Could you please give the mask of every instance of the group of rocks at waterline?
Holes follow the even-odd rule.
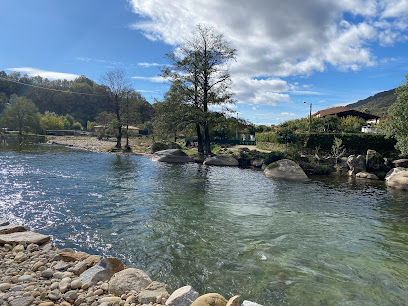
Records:
[[[111,257],[106,258],[98,255],[92,255],[82,252],[77,252],[72,249],[59,249],[50,243],[50,236],[28,231],[21,225],[10,225],[7,220],[0,219],[0,305],[21,306],[35,305],[46,306],[59,305],[63,306],[76,305],[107,306],[111,305],[180,306],[239,306],[239,297],[235,296],[228,300],[216,293],[205,294],[201,296],[190,286],[181,287],[173,292],[168,285],[151,280],[149,276],[141,270],[127,267],[120,259]],[[260,305],[249,301],[244,301],[241,306],[253,306]]]
[[[387,185],[392,188],[408,191],[408,159],[391,160],[383,157],[374,150],[368,150],[366,155],[351,156],[339,158],[337,161],[333,158],[319,159],[319,164],[325,164],[329,166],[336,166],[338,173],[358,178],[375,180],[384,179]],[[270,164],[266,164],[265,160],[259,159],[250,160],[250,165],[254,167],[261,168],[264,172],[265,176],[275,179],[280,179],[296,181],[307,181],[308,177],[303,169],[296,162],[286,159],[276,161]],[[171,149],[155,152],[151,158],[154,161],[173,163],[185,163],[194,162],[195,160],[179,149]],[[203,161],[203,165],[224,166],[240,166],[239,157],[219,155],[208,157]],[[310,157],[302,156],[304,168],[307,167]]]

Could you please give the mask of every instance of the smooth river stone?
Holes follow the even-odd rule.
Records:
[[[33,243],[38,245],[46,243],[50,241],[50,236],[46,235],[39,234],[34,232],[27,231],[25,232],[19,232],[8,234],[4,234],[0,235],[0,243],[4,244],[8,243],[9,244],[33,244]]]

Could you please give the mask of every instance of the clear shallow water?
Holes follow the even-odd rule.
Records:
[[[88,252],[120,257],[129,265],[145,270],[153,279],[165,282],[175,288],[189,283],[201,293],[218,292],[228,297],[236,294],[265,305],[406,305],[408,300],[408,194],[386,190],[382,183],[370,183],[344,179],[320,178],[305,184],[278,182],[265,178],[261,172],[247,169],[208,167],[194,164],[176,165],[153,163],[146,157],[99,154],[57,146],[28,144],[18,146],[1,143],[0,148],[0,215],[43,233],[52,234],[54,242],[61,247],[69,247]]]

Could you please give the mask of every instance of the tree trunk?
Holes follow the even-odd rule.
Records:
[[[118,95],[115,95],[115,107],[116,117],[118,121],[118,130],[116,147],[117,149],[121,149],[122,131],[122,127],[120,113],[120,103]]]
[[[200,154],[204,154],[203,143],[203,141],[201,131],[200,124],[198,123],[196,123],[197,138],[198,146],[198,153]]]

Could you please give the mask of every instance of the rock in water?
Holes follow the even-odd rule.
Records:
[[[357,157],[354,155],[350,155],[347,160],[347,163],[350,169],[348,174],[350,175],[348,176],[355,176],[357,173],[366,171],[366,160],[364,156],[362,155],[358,155]]]
[[[152,281],[147,274],[143,271],[138,269],[133,268],[129,268],[115,274],[109,282],[109,293],[120,295],[125,294],[133,290],[139,292],[145,288],[152,283]]]
[[[196,299],[191,305],[192,306],[226,306],[228,301],[222,296],[220,294],[216,293],[210,293],[203,295]]]
[[[191,158],[185,153],[182,150],[178,149],[167,149],[169,150],[164,150],[155,152],[151,158],[152,161],[156,161],[172,163],[186,163],[193,162],[192,158]]]
[[[379,180],[379,179],[375,174],[366,172],[360,172],[356,174],[356,177],[361,178],[369,179],[374,180]]]
[[[389,187],[396,189],[408,191],[408,168],[398,167],[393,169],[388,172],[385,179],[386,181],[386,185]]]
[[[167,300],[165,305],[168,306],[190,306],[199,296],[199,294],[192,288],[193,287],[188,285],[180,288],[173,292],[169,298]]]
[[[212,156],[214,157],[210,157],[206,158],[203,164],[205,165],[222,166],[239,166],[239,164],[238,160],[231,156]]]
[[[9,244],[35,244],[40,245],[46,243],[50,241],[50,236],[36,233],[34,232],[27,231],[23,232],[19,232],[8,234],[6,234],[0,235],[0,243],[4,244],[8,243]]]
[[[264,173],[266,177],[270,178],[287,180],[296,181],[307,181],[308,177],[307,176],[300,166],[293,161],[286,159],[282,159],[270,164],[265,168]]]

